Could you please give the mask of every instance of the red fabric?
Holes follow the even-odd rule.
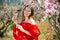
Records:
[[[19,29],[15,27],[13,29],[13,35],[16,40],[34,40],[32,39],[38,40],[38,36],[40,35],[40,32],[37,26],[35,25],[29,24],[31,23],[22,22],[20,25],[26,30],[30,32],[31,36],[28,35],[24,33]]]

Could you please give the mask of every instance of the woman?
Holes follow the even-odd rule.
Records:
[[[38,40],[38,36],[40,35],[40,32],[37,26],[36,25],[36,24],[33,18],[32,17],[34,13],[34,12],[33,8],[28,5],[24,8],[23,13],[22,17],[23,15],[22,20],[22,21],[19,25],[17,17],[17,13],[15,14],[14,15],[12,19],[13,21],[16,25],[13,29],[13,35],[16,40]]]

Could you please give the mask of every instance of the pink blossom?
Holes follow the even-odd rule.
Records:
[[[50,2],[54,3],[59,0],[50,0]]]
[[[50,4],[49,2],[45,11],[45,13],[49,15],[49,13],[52,15],[54,15],[55,11],[56,11],[54,7],[54,4],[50,2]]]
[[[58,7],[60,8],[60,4]]]
[[[48,9],[52,8],[53,4],[54,3],[50,3],[47,5],[47,8],[50,8]]]
[[[46,20],[46,19],[49,15],[50,17],[55,14],[56,11],[54,7],[54,3],[50,2],[48,2],[45,6],[45,10],[46,8],[45,12],[45,16],[41,19],[42,21]]]

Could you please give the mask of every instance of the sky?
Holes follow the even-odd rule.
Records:
[[[8,4],[13,3],[19,3],[21,1],[19,0],[7,0],[7,2]],[[5,0],[0,0],[0,4],[6,3]]]

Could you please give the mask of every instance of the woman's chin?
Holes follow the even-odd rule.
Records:
[[[24,17],[28,17],[30,16],[26,16]]]

